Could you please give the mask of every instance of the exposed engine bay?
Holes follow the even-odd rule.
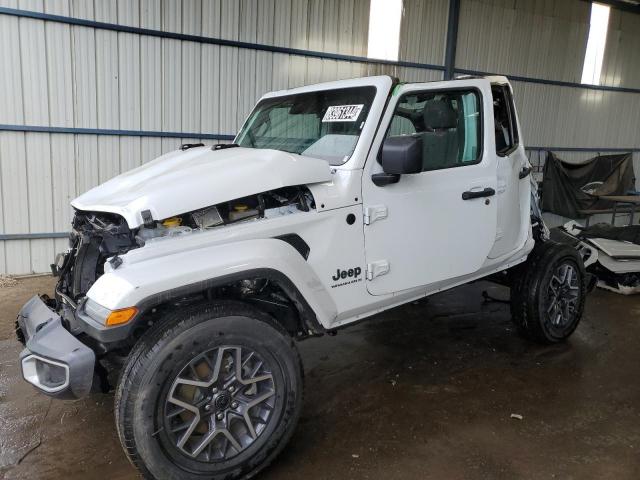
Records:
[[[302,212],[307,212],[316,208],[312,193],[304,186],[294,186],[281,188],[174,216],[166,219],[155,220],[143,214],[144,224],[138,228],[130,229],[124,218],[116,214],[96,212],[77,211],[73,220],[68,251],[57,256],[52,268],[53,275],[59,277],[56,289],[56,296],[58,301],[74,307],[103,273],[107,258],[113,268],[117,268],[123,261],[118,257],[133,249],[140,248],[151,242],[160,241],[164,238],[190,234],[217,228],[236,223],[266,219]]]

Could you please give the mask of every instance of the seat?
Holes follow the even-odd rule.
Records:
[[[426,132],[421,134],[423,146],[423,171],[453,167],[458,163],[457,115],[449,103],[443,100],[434,100],[427,103],[423,111],[423,119]]]

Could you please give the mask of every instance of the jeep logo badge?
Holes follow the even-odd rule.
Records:
[[[332,277],[333,282],[341,282],[332,285],[332,289],[333,288],[358,282],[362,280],[361,276],[362,270],[359,266],[343,270],[338,268],[336,272]]]
[[[332,277],[334,281],[337,281],[341,279],[345,279],[348,277],[358,277],[361,273],[361,268],[359,267],[354,267],[356,268],[351,268],[347,270],[342,270],[338,269],[335,275]]]

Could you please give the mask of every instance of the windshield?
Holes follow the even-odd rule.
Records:
[[[236,143],[242,147],[274,149],[324,159],[333,165],[341,165],[349,159],[354,150],[375,96],[376,87],[368,86],[311,92],[265,99],[258,104],[238,135]]]

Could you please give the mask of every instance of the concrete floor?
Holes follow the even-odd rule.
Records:
[[[510,324],[507,305],[498,303],[482,304],[481,290],[504,296],[507,290],[481,282],[394,310],[329,337],[304,341],[300,346],[306,369],[307,389],[303,414],[292,442],[260,479],[498,479],[640,479],[640,299],[596,290],[589,298],[585,318],[568,344],[540,348],[519,338]],[[7,479],[123,479],[136,478],[117,442],[112,415],[113,396],[99,394],[74,402],[51,401],[21,381],[16,360],[20,347],[13,337],[13,321],[18,308],[32,293],[52,290],[51,278],[21,280],[19,285],[0,290],[0,475]],[[512,413],[523,415],[523,420],[510,418]]]

